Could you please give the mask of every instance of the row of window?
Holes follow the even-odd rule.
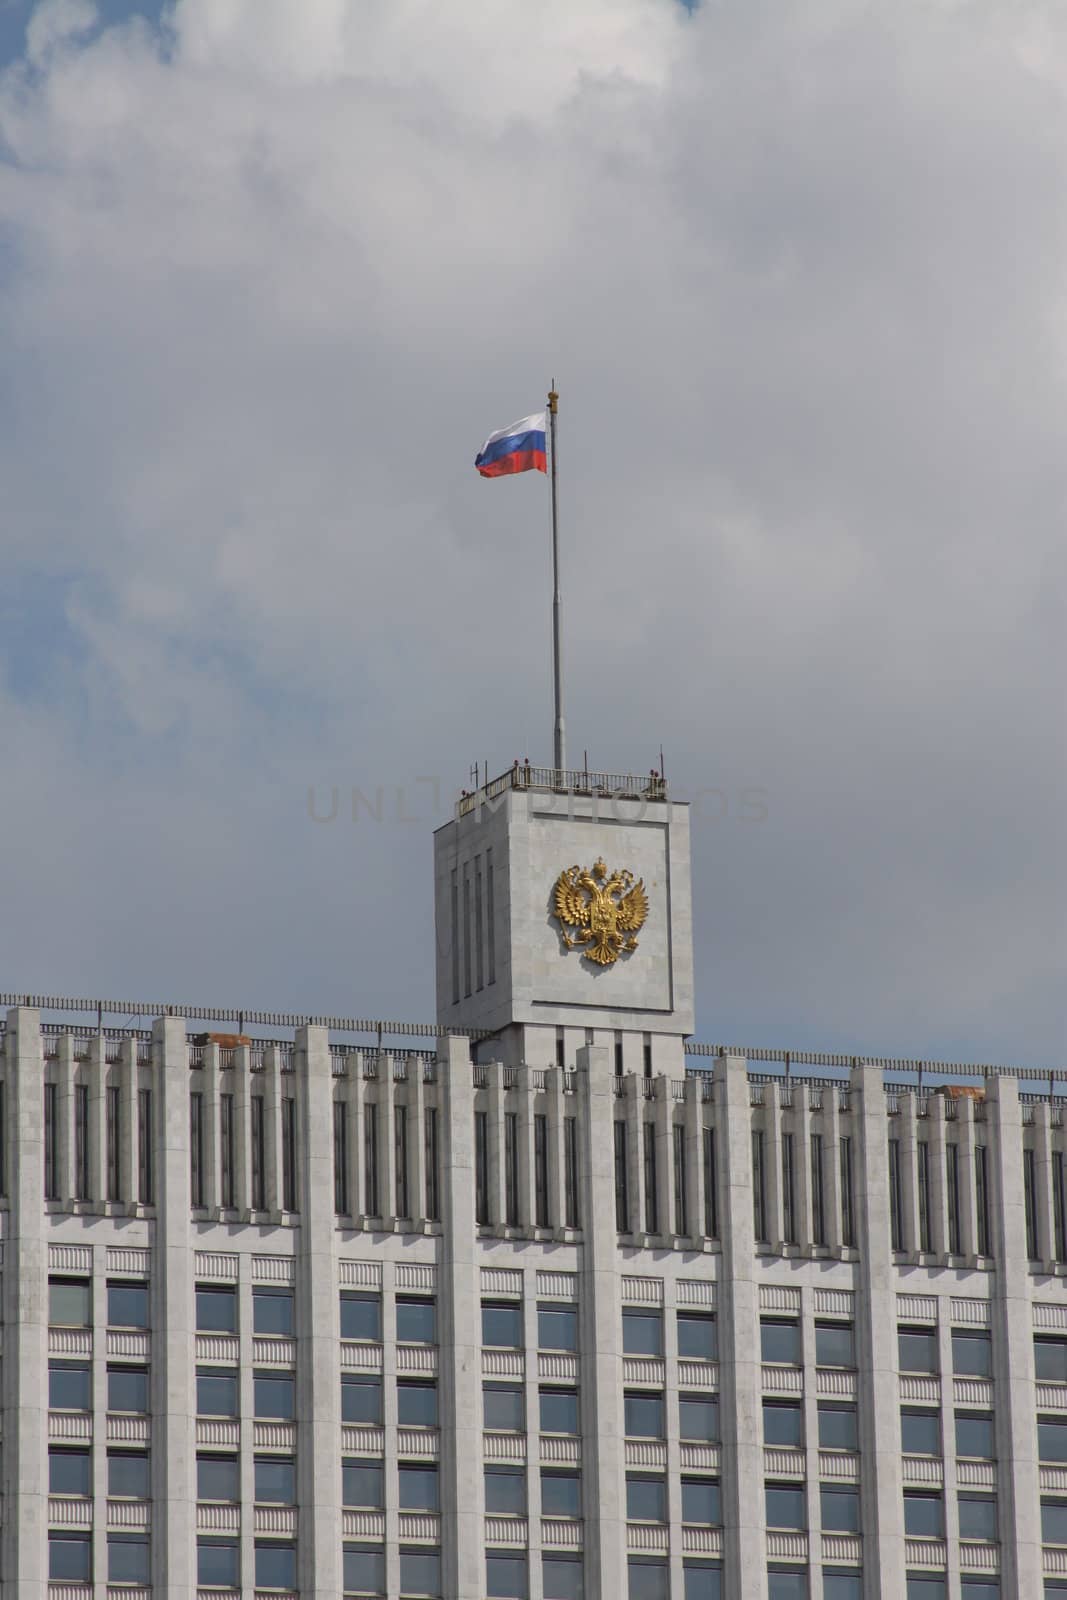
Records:
[[[119,1086],[107,1086],[104,1093],[103,1110],[105,1128],[104,1173],[97,1175],[99,1197],[113,1203],[134,1200],[146,1205],[154,1204],[153,1123],[153,1100],[151,1088],[138,1089],[136,1100],[136,1149],[137,1167],[134,1194],[124,1193],[120,1151],[122,1146],[124,1103]],[[70,1103],[73,1165],[73,1193],[69,1199],[89,1200],[91,1196],[94,1103],[88,1085],[76,1083]],[[46,1082],[43,1087],[44,1145],[44,1199],[60,1200],[59,1146],[61,1102],[58,1083]]]
[[[92,1533],[52,1531],[49,1535],[49,1580],[56,1582],[94,1582],[94,1541]],[[107,1533],[106,1540],[106,1575],[108,1583],[148,1585],[151,1581],[150,1541],[147,1535]],[[254,1582],[257,1589],[294,1590],[297,1585],[296,1545],[292,1542],[257,1540],[254,1546]],[[237,1541],[198,1539],[197,1560],[199,1584],[237,1589],[240,1582],[240,1553]],[[434,1588],[407,1590],[413,1594],[440,1594],[439,1574]]]
[[[931,1144],[921,1139],[914,1145],[915,1165],[914,1177],[917,1208],[913,1230],[907,1229],[904,1190],[909,1176],[906,1172],[906,1150],[899,1138],[889,1138],[888,1149],[891,1242],[892,1250],[928,1253],[933,1249],[931,1221]],[[961,1255],[964,1243],[961,1224],[961,1167],[967,1156],[954,1141],[948,1139],[944,1147],[945,1165],[944,1180],[947,1232],[942,1245],[949,1255]],[[976,1236],[973,1242],[977,1255],[989,1256],[991,1251],[988,1158],[987,1147],[979,1142],[973,1151]]]
[[[562,1125],[564,1193],[562,1216],[554,1216],[550,1192],[549,1123],[548,1115],[536,1114],[533,1119],[533,1216],[520,1216],[520,1134],[518,1113],[504,1114],[502,1160],[504,1184],[503,1215],[497,1215],[490,1180],[490,1121],[488,1112],[476,1111],[474,1115],[475,1194],[475,1219],[480,1226],[502,1223],[508,1226],[531,1225],[542,1228],[561,1226],[579,1228],[579,1157],[578,1122],[574,1116],[564,1117]]]
[[[379,1106],[371,1101],[364,1102],[361,1113],[362,1133],[362,1195],[353,1179],[349,1137],[349,1106],[344,1100],[333,1101],[333,1150],[334,1210],[338,1216],[351,1216],[360,1211],[368,1217],[382,1217],[384,1197]],[[408,1105],[393,1105],[393,1176],[392,1215],[407,1220],[416,1214],[432,1221],[440,1220],[439,1125],[437,1108],[429,1106],[423,1108],[422,1145],[423,1155],[422,1172],[424,1193],[414,1193],[410,1152],[413,1119]]]
[[[657,1236],[672,1231],[678,1237],[689,1237],[701,1234],[710,1238],[718,1238],[717,1164],[715,1130],[707,1127],[702,1129],[702,1191],[700,1197],[700,1215],[690,1215],[689,1153],[687,1129],[679,1123],[672,1126],[670,1174],[672,1217],[662,1216],[658,1165],[659,1157],[658,1130],[652,1122],[641,1124],[638,1156],[643,1189],[643,1215],[638,1215],[634,1200],[636,1190],[631,1178],[630,1128],[625,1120],[616,1119],[613,1126],[614,1183],[616,1228],[619,1233],[642,1232]]]

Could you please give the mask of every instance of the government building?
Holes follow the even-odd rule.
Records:
[[[222,1012],[9,995],[0,1048],[0,1592],[6,1600],[342,1600],[1067,1600],[1067,1263],[1062,1082],[1032,1071],[736,1051],[695,1042],[688,812],[661,780],[516,767],[462,800],[434,840],[437,1018],[428,1025]],[[138,1012],[148,1027],[110,1025]]]

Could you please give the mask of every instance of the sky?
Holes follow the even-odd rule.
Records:
[[[0,988],[428,1021],[433,1015],[432,835],[476,762],[548,761],[551,748],[549,521],[544,477],[483,482],[471,463],[486,434],[539,407],[552,376],[558,383],[567,715],[571,757],[603,771],[647,771],[663,751],[674,794],[692,801],[698,1037],[711,1042],[1063,1066],[1066,1060],[1067,752],[1064,729],[1067,454],[1067,14],[1059,0],[709,0],[692,10],[661,0],[493,0],[491,29],[481,0],[178,0],[169,8],[0,0]]]

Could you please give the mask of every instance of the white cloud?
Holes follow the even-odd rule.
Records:
[[[26,31],[26,57],[36,65],[42,65],[57,47],[70,43],[92,30],[98,19],[97,7],[90,0],[40,0],[29,20]]]

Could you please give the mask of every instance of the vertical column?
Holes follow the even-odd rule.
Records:
[[[957,1102],[959,1157],[960,1230],[962,1253],[970,1263],[978,1254],[977,1219],[974,1101],[969,1097],[962,1097]],[[1021,1162],[1019,1173],[1021,1193]]]
[[[1039,1474],[1035,1416],[1035,1376],[1030,1274],[1026,1238],[1022,1161],[1023,1136],[1017,1079],[999,1074],[987,1084],[987,1102],[992,1118],[989,1141],[991,1234],[996,1266],[991,1310],[1003,1594],[1025,1596],[1041,1594],[1042,1581]]]
[[[813,1245],[813,1228],[811,1146],[812,1121],[810,1112],[808,1086],[803,1083],[793,1087],[792,1127],[794,1134],[794,1234],[796,1242],[807,1254]]]
[[[298,1348],[297,1461],[301,1487],[298,1561],[302,1593],[333,1600],[340,1596],[342,1552],[339,1303],[333,1203],[332,1078],[327,1029],[309,1026],[297,1030],[294,1046],[295,1087],[303,1159],[298,1161],[299,1247],[295,1265],[301,1317]]]
[[[1053,1197],[1052,1141],[1051,1126],[1051,1106],[1046,1102],[1034,1105],[1034,1127],[1036,1210],[1038,1257],[1046,1266],[1055,1261],[1056,1243]]]
[[[75,1110],[73,1037],[65,1033],[58,1038],[57,1092],[59,1124],[57,1148],[57,1168],[58,1192],[65,1200],[74,1199],[77,1194],[75,1167]]]
[[[782,1123],[781,1090],[779,1084],[765,1084],[763,1088],[764,1120],[764,1184],[766,1215],[766,1236],[771,1245],[772,1253],[780,1255],[785,1231],[784,1224],[782,1150]]]
[[[90,1082],[89,1114],[90,1176],[90,1194],[102,1211],[108,1199],[107,1140],[106,1115],[106,1067],[104,1038],[98,1034],[89,1043],[89,1062],[87,1070]]]
[[[903,1247],[908,1253],[918,1254],[921,1248],[918,1191],[917,1126],[917,1100],[915,1094],[903,1094],[901,1098],[901,1108],[899,1116],[901,1204],[903,1223]]]
[[[439,1081],[442,1100],[441,1155],[443,1234],[442,1238],[440,1378],[441,1386],[441,1455],[445,1513],[442,1519],[444,1600],[478,1600],[485,1590],[484,1547],[484,1501],[481,1380],[480,1288],[474,1201],[474,1086],[469,1044],[464,1038],[448,1038],[439,1049]],[[447,1515],[451,1496],[453,1516]]]
[[[365,1215],[365,1179],[364,1120],[363,1109],[365,1092],[363,1070],[363,1052],[349,1052],[347,1059],[348,1089],[348,1138],[350,1162],[350,1180],[353,1186],[350,1202],[353,1221]]]
[[[840,1139],[841,1133],[838,1084],[828,1083],[822,1088],[821,1129],[823,1136],[823,1180],[825,1240],[832,1253],[839,1254],[843,1247]]]
[[[614,1112],[613,1067],[608,1049],[583,1046],[578,1053],[580,1169],[580,1213],[583,1226],[582,1261],[579,1277],[582,1366],[581,1408],[583,1440],[582,1472],[585,1521],[586,1593],[611,1600],[627,1593],[625,1503],[625,1479],[620,1290],[614,1203],[613,1142],[604,1132],[612,1127]]]
[[[202,1145],[203,1157],[203,1206],[212,1212],[221,1205],[220,1116],[220,1052],[217,1043],[210,1042],[204,1046],[203,1065],[196,1087],[202,1089],[203,1099]]]
[[[4,1046],[6,1053],[6,1110],[8,1122],[9,1200],[2,1275],[4,1342],[2,1369],[4,1477],[5,1508],[10,1512],[17,1503],[18,1515],[4,1515],[0,1538],[5,1589],[25,1600],[44,1600],[47,1593],[47,1541],[48,1507],[47,1457],[48,1315],[47,1256],[43,1195],[43,1092],[44,1066],[37,1010],[21,1008],[7,1012]]]
[[[255,1516],[254,1512],[255,1488],[254,1455],[255,1434],[254,1413],[254,1358],[252,1270],[253,1254],[242,1251],[238,1258],[238,1325],[240,1358],[238,1376],[241,1451],[239,1467],[242,1514],[240,1524],[240,1570],[249,1578],[254,1570]]]
[[[649,1110],[655,1129],[656,1160],[657,1214],[658,1233],[666,1239],[675,1232],[673,1170],[672,1083],[665,1075],[653,1079],[654,1101]]]
[[[137,1149],[138,1121],[137,1073],[137,1039],[127,1038],[121,1043],[120,1070],[119,1158],[120,1192],[123,1201],[129,1206],[139,1202]]]
[[[488,1146],[489,1216],[499,1231],[503,1231],[507,1215],[505,1173],[505,1125],[504,1066],[495,1060],[486,1066],[488,1086]]]
[[[277,1046],[269,1046],[265,1052],[264,1067],[264,1198],[267,1211],[277,1220],[284,1207],[283,1161],[282,1154],[282,1115],[281,1104],[283,1093],[281,1066],[281,1054]]]
[[[560,1235],[565,1227],[566,1208],[565,1201],[565,1172],[563,1152],[563,1129],[564,1108],[563,1071],[557,1067],[550,1067],[546,1073],[546,1091],[548,1122],[548,1158],[549,1222],[555,1232]]]
[[[704,1237],[704,1154],[702,1106],[703,1079],[689,1076],[685,1081],[684,1094],[684,1111],[688,1228],[690,1237],[698,1242]]]
[[[421,1056],[408,1058],[406,1099],[408,1112],[408,1147],[407,1152],[408,1174],[409,1210],[412,1221],[421,1226],[426,1218],[425,1155],[425,1112],[424,1061]]]
[[[378,1054],[378,1131],[379,1205],[385,1229],[393,1229],[396,1212],[396,1185],[394,1085],[394,1057],[390,1054]]]
[[[738,1600],[766,1600],[767,1589],[762,1430],[762,1368],[760,1358],[759,1294],[756,1280],[753,1223],[751,1114],[745,1058],[738,1056],[722,1056],[716,1061],[714,1083],[720,1174],[720,1234],[722,1249],[720,1340],[722,1507],[724,1531],[724,1591]]]
[[[518,1085],[518,1161],[519,1221],[522,1228],[533,1229],[536,1224],[534,1121],[535,1111],[535,1097],[532,1068],[521,1066],[517,1069]]]
[[[627,1074],[623,1081],[629,1185],[629,1220],[631,1235],[644,1235],[646,1222],[645,1177],[643,1130],[644,1076],[636,1074]]]
[[[874,1065],[854,1067],[850,1077],[850,1095],[858,1144],[854,1186],[860,1259],[857,1275],[856,1331],[859,1386],[860,1435],[864,1450],[865,1468],[861,1490],[865,1545],[864,1584],[868,1599],[904,1593],[905,1571],[896,1325],[896,1281],[891,1249],[886,1105],[881,1069]]]
[[[235,1052],[234,1085],[234,1203],[242,1218],[246,1221],[251,1205],[251,1177],[252,1163],[251,1140],[251,1103],[252,1083],[250,1046],[238,1046]]]
[[[529,1592],[533,1595],[541,1594],[543,1582],[540,1466],[538,1446],[539,1410],[538,1321],[537,1269],[536,1264],[524,1272],[523,1324],[526,1355],[524,1386],[525,1412],[527,1423],[527,1446],[524,1463],[526,1470],[527,1538],[529,1569]],[[579,1365],[579,1382],[584,1376]]]
[[[932,1252],[940,1258],[949,1254],[948,1188],[946,1141],[945,1098],[939,1094],[931,1094],[928,1099],[930,1196],[930,1228]]]
[[[382,1270],[383,1367],[382,1371],[383,1401],[385,1500],[384,1529],[386,1595],[399,1595],[400,1589],[398,1466],[398,1439],[397,1428],[398,1406],[396,1377],[397,1373],[395,1263],[385,1260]]]
[[[153,1337],[152,1402],[153,1593],[168,1600],[186,1600],[196,1589],[195,1538],[196,1514],[195,1451],[195,1324],[193,1243],[191,1225],[189,1147],[189,1063],[184,1020],[175,1018],[158,1019],[153,1028],[153,1054],[159,1106],[156,1122],[157,1219],[151,1288]]]
[[[666,1274],[663,1283],[663,1337],[666,1379],[666,1456],[669,1569],[669,1593],[679,1597],[684,1596],[683,1547],[681,1485],[681,1455],[678,1398],[678,1344],[676,1280],[673,1274]]]
[[[94,1543],[94,1600],[107,1600],[107,1549],[107,1494],[106,1485],[107,1463],[106,1439],[107,1387],[107,1287],[106,1282],[107,1244],[89,1245],[93,1265],[90,1288],[93,1335],[91,1371],[92,1395],[95,1429],[94,1448],[91,1453]]]

